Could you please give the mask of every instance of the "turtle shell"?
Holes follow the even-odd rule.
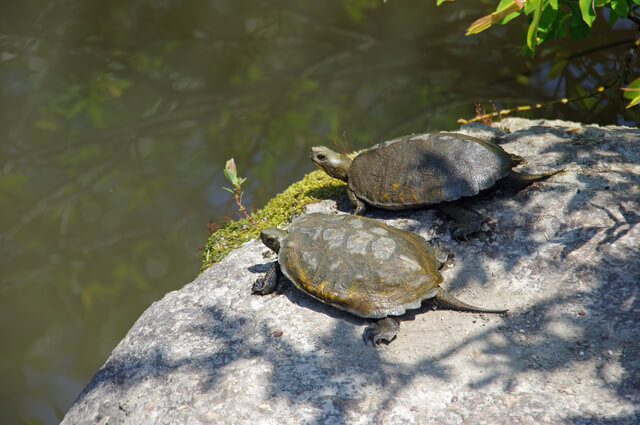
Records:
[[[371,205],[388,209],[398,209],[409,208],[456,200],[462,197],[472,196],[494,185],[496,181],[509,175],[514,166],[525,160],[517,156],[507,153],[497,144],[462,134],[452,133],[435,133],[403,137],[379,144],[359,154],[353,161],[348,171],[348,187],[360,199]]]
[[[286,236],[280,243],[278,259],[282,272],[298,289],[323,302],[361,317],[376,318],[403,314],[406,310],[418,308],[423,300],[435,296],[437,287],[442,281],[438,262],[435,258],[433,249],[427,245],[423,238],[411,232],[393,228],[372,219],[348,215],[309,214],[300,217],[293,221]]]

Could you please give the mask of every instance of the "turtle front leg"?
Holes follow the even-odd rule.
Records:
[[[363,216],[366,210],[366,206],[365,202],[364,202],[357,198],[357,197],[354,192],[347,188],[347,195],[355,210],[353,213],[354,215]]]
[[[428,244],[434,249],[434,255],[436,259],[440,264],[440,270],[446,265],[452,265],[455,255],[447,245],[441,240],[437,238],[432,238]]]
[[[382,341],[391,342],[397,335],[399,328],[399,322],[397,319],[390,317],[386,317],[386,318],[378,320],[372,325],[366,328],[363,334],[363,339],[366,345],[370,340],[374,346]]]
[[[451,218],[456,222],[457,227],[453,234],[456,239],[468,241],[471,234],[481,230],[481,223],[482,219],[480,214],[475,211],[462,207],[453,203],[442,203],[437,206],[440,211]]]
[[[252,293],[256,294],[265,295],[274,292],[278,285],[279,276],[281,272],[279,268],[278,262],[276,260],[268,270],[264,278],[265,279],[259,279],[255,281],[252,287]]]

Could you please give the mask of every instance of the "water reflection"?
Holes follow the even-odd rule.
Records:
[[[456,118],[474,116],[474,103],[495,101],[498,108],[515,104],[542,102],[600,84],[620,67],[625,44],[575,57],[549,75],[552,59],[634,37],[632,28],[610,32],[598,27],[590,43],[556,42],[534,60],[516,56],[520,30],[516,25],[465,38],[464,27],[485,11],[481,5],[436,7],[432,1],[299,2],[150,0],[97,2],[6,2],[0,8],[0,127],[4,142],[0,144],[0,270],[0,336],[3,348],[1,358],[0,423],[16,423],[29,417],[54,424],[138,316],[153,300],[193,279],[200,267],[197,248],[205,244],[207,222],[235,212],[222,172],[225,160],[233,156],[246,180],[244,204],[255,209],[313,168],[308,159],[308,147],[341,138],[344,131],[351,149],[410,132],[456,128]],[[636,122],[637,111],[624,112],[622,100],[616,94],[602,100],[565,105],[541,111],[542,116],[607,123]]]

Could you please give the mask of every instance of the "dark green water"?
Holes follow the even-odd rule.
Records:
[[[267,200],[313,169],[307,155],[311,145],[347,142],[352,150],[406,133],[457,128],[456,118],[474,116],[476,103],[495,102],[498,108],[544,101],[588,91],[609,80],[626,56],[623,42],[636,36],[633,28],[600,26],[588,42],[564,42],[551,44],[534,59],[517,56],[521,26],[498,27],[480,36],[464,37],[466,25],[488,11],[485,4],[454,3],[437,8],[432,0],[362,0],[323,2],[277,1],[183,0],[40,1],[3,2],[0,8],[0,401],[0,424],[56,423],[143,310],[170,290],[178,289],[197,275],[200,263],[198,248],[205,245],[208,221],[222,222],[225,216],[237,216],[222,171],[226,159],[235,157],[241,175],[247,178],[243,202],[249,208],[260,208]],[[537,116],[602,123],[637,123],[638,111],[625,112],[617,90],[607,97],[542,109]],[[548,75],[554,59],[575,55],[558,74]],[[640,75],[636,57],[632,60],[633,75]],[[603,50],[597,47],[610,44],[617,47]]]

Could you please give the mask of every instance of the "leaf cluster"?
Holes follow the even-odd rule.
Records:
[[[529,22],[521,52],[526,55],[533,55],[537,46],[548,40],[560,39],[568,32],[572,38],[579,40],[588,38],[597,15],[596,8],[605,8],[609,10],[608,17],[609,24],[613,26],[619,19],[630,19],[637,23],[639,22],[636,18],[640,0],[500,0],[494,12],[475,21],[468,27],[466,35],[476,34],[485,30],[495,24],[505,24],[522,15],[528,16]],[[624,97],[630,100],[627,109],[640,103],[640,78],[633,81],[624,91]],[[437,0],[438,6],[446,0]]]
[[[640,0],[501,0],[496,7],[496,11],[475,21],[467,30],[467,35],[480,33],[494,24],[505,24],[521,15],[529,16],[529,24],[522,52],[532,54],[538,45],[542,44],[545,40],[560,39],[568,31],[571,37],[575,39],[585,39],[589,37],[592,26],[596,18],[596,8],[605,7],[610,10],[609,17],[609,22],[612,26],[621,18],[629,18],[636,15],[636,10],[640,4]],[[438,4],[442,4],[443,0],[438,0]]]

